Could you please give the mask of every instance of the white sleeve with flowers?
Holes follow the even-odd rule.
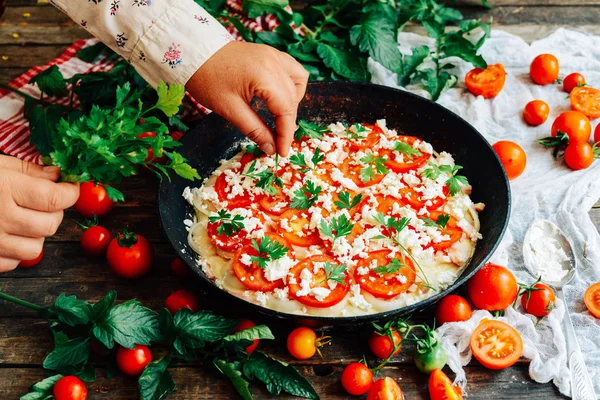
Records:
[[[51,0],[51,3],[61,10],[120,55],[130,62],[142,77],[155,87],[163,80],[167,83],[185,84],[201,65],[223,46],[234,39],[214,18],[192,0]]]

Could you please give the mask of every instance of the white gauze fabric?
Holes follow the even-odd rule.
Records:
[[[578,263],[578,274],[565,290],[566,301],[587,366],[595,386],[596,393],[600,394],[600,324],[587,310],[583,301],[584,292],[589,285],[600,280],[600,236],[587,213],[600,197],[600,161],[596,161],[589,169],[576,172],[569,169],[562,160],[554,160],[550,151],[537,144],[538,139],[550,135],[551,124],[559,114],[571,109],[567,95],[559,84],[542,86],[534,85],[529,76],[529,66],[534,57],[543,53],[552,53],[559,59],[561,78],[572,72],[581,72],[592,87],[600,87],[600,37],[564,29],[559,29],[551,35],[530,45],[518,37],[496,29],[480,51],[489,64],[502,63],[506,67],[507,77],[505,87],[496,98],[487,100],[470,94],[465,87],[463,77],[473,66],[458,59],[449,59],[456,67],[453,72],[459,77],[458,85],[442,94],[439,103],[466,119],[492,144],[500,140],[510,140],[519,143],[527,154],[527,166],[523,175],[511,182],[512,196],[512,212],[508,230],[492,261],[510,268],[521,282],[529,284],[535,280],[523,266],[522,244],[526,230],[535,219],[546,218],[556,223],[572,242]],[[509,308],[502,320],[517,329],[524,339],[523,356],[531,360],[529,371],[531,378],[538,382],[553,382],[563,394],[570,395],[569,372],[566,363],[566,346],[561,321],[565,308],[559,300],[556,308],[536,326],[536,317]],[[437,331],[448,356],[448,365],[456,374],[456,382],[464,388],[468,378],[462,369],[471,359],[469,340],[472,332],[482,318],[492,318],[487,311],[475,311],[470,321],[443,325]],[[522,116],[524,105],[534,99],[540,99],[548,103],[551,110],[548,120],[540,126],[532,127],[526,124]],[[372,82],[398,88],[396,75],[371,60],[368,66],[373,75]],[[431,46],[433,42],[429,37],[402,32],[399,36],[400,50],[406,54],[413,47],[425,44]],[[422,96],[430,97],[423,89],[416,86],[406,89]],[[593,129],[599,123],[592,120]]]

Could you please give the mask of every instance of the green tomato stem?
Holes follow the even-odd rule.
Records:
[[[22,300],[12,296],[5,293],[0,290],[0,299],[20,305],[26,307],[35,311],[41,313],[47,310],[46,308],[38,306],[38,305]]]

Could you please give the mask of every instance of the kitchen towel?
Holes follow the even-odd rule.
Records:
[[[534,84],[529,75],[529,66],[534,57],[543,53],[552,53],[559,59],[561,78],[572,72],[581,72],[591,87],[600,87],[600,37],[565,29],[558,29],[548,37],[528,44],[520,38],[500,30],[492,30],[492,35],[480,50],[487,63],[504,63],[507,74],[505,87],[496,98],[490,99],[472,96],[465,87],[463,77],[473,66],[458,59],[451,61],[457,66],[453,72],[459,77],[458,85],[442,94],[439,103],[466,119],[492,144],[500,140],[509,140],[518,143],[527,153],[527,167],[520,177],[510,182],[512,193],[512,207],[509,228],[499,248],[492,258],[492,262],[510,267],[520,282],[533,283],[537,277],[531,276],[523,264],[522,247],[525,232],[535,219],[548,219],[557,224],[573,244],[578,266],[577,275],[569,286],[564,287],[567,306],[597,395],[600,395],[600,323],[587,311],[583,300],[584,292],[592,283],[600,281],[600,236],[589,215],[589,211],[600,197],[600,160],[584,171],[573,171],[566,166],[562,159],[554,160],[551,151],[537,144],[538,139],[550,135],[551,124],[559,114],[570,109],[570,103],[560,84],[541,86]],[[563,394],[570,395],[570,377],[566,361],[566,347],[560,323],[565,309],[560,300],[555,310],[538,324],[536,318],[508,308],[502,319],[521,332],[524,342],[523,356],[532,360],[529,370],[531,377],[538,382],[553,382]],[[485,311],[476,311],[470,321],[444,325],[436,330],[448,354],[449,366],[457,375],[457,383],[464,387],[467,379],[462,368],[472,359],[468,341],[480,319],[493,317]],[[523,107],[532,99],[541,99],[549,104],[551,111],[548,120],[540,126],[532,127],[526,124],[522,116]],[[397,78],[390,72],[370,59],[369,67],[373,75],[372,82],[397,87]],[[431,38],[409,33],[401,33],[398,39],[402,53],[408,53],[413,46],[432,45]],[[429,94],[417,87],[408,87],[407,90],[425,96]],[[593,128],[599,123],[592,120]]]

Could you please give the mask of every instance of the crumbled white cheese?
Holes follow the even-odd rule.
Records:
[[[360,285],[356,284],[350,286],[351,291],[352,295],[349,300],[352,305],[358,308],[366,311],[370,311],[373,306],[367,301],[361,293]]]
[[[267,262],[264,270],[264,274],[266,279],[272,282],[287,277],[288,273],[291,268],[296,262],[286,255],[278,259]]]
[[[268,296],[264,293],[260,291],[257,291],[255,297],[257,302],[262,306],[265,307],[268,299]]]

